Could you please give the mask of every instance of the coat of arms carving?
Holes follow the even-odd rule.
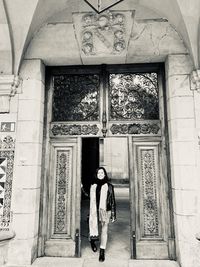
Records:
[[[131,26],[130,28],[131,12],[114,12],[108,11],[101,14],[97,14],[92,12],[81,14],[74,14],[75,27],[82,55],[85,56],[90,56],[102,54],[117,55],[121,55],[126,51],[127,47],[128,39],[130,36]]]

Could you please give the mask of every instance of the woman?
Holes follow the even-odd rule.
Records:
[[[97,249],[95,241],[99,240],[99,236],[98,221],[101,225],[101,237],[100,248],[99,261],[105,261],[105,252],[107,241],[108,224],[110,220],[113,222],[116,220],[116,206],[114,192],[114,187],[109,181],[106,170],[102,166],[96,170],[94,180],[90,189],[90,204],[89,227],[89,238],[91,245],[92,250],[96,253]]]

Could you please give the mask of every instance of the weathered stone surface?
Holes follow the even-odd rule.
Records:
[[[161,22],[150,20],[149,22],[148,20],[144,22],[139,21],[139,22],[135,21],[133,26],[132,33],[129,45],[127,57],[129,62],[131,62],[131,58],[137,56],[142,56],[148,61],[148,57],[159,56],[166,56],[169,54],[186,53],[187,51],[180,37],[177,33],[168,22]]]
[[[22,65],[20,69],[20,77],[22,77],[22,79],[26,81],[27,80],[35,80],[42,81],[44,84],[45,80],[45,66],[41,60],[40,59],[36,59],[26,60],[24,58]]]
[[[189,96],[184,96],[182,97],[174,97],[167,101],[168,107],[168,120],[177,119],[187,119],[191,118],[190,119],[194,118],[194,108],[193,97]]]
[[[181,55],[169,55],[166,62],[166,78],[171,77],[169,76],[180,75],[189,75],[193,69],[193,64],[191,59],[189,55],[183,55],[179,54]]]
[[[74,32],[73,24],[67,24],[49,24],[42,27],[30,44],[25,56],[26,59],[41,58],[45,64],[50,65],[72,65],[82,64],[80,58],[78,46]]]

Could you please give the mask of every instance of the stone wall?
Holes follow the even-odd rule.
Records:
[[[13,182],[12,204],[13,218],[12,227],[16,233],[16,237],[12,242],[11,240],[8,255],[8,264],[30,264],[31,262],[37,255],[38,228],[39,222],[39,208],[40,198],[41,166],[42,145],[43,133],[43,120],[44,98],[44,66],[40,60],[24,60],[21,70],[20,75],[23,80],[22,93],[16,96],[16,105],[11,105],[11,110],[15,107],[16,113],[15,115],[17,120],[16,129],[16,147],[15,170]]]
[[[197,231],[199,230],[197,226],[198,208],[199,182],[197,169],[198,169],[200,163],[197,159],[197,152],[198,148],[196,122],[194,106],[194,94],[190,87],[190,81],[189,76],[192,70],[192,65],[189,56],[183,55],[172,55],[167,58],[166,65],[167,100],[170,152],[170,158],[172,181],[172,187],[174,210],[175,229],[177,253],[178,259],[182,267],[189,267],[200,266],[199,253],[200,248],[198,242],[195,237]]]

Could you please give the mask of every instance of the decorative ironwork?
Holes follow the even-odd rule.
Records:
[[[159,231],[158,210],[157,189],[156,172],[155,167],[154,150],[152,149],[148,149],[146,150],[141,150],[141,158],[142,180],[142,185],[143,205],[144,227],[144,237],[152,237],[159,236]]]
[[[107,1],[97,0],[93,1],[95,0],[90,1],[92,0],[85,0],[85,2],[89,4],[97,13],[101,13],[117,4],[118,3],[122,2],[124,0],[111,0]]]
[[[110,110],[110,119],[115,120],[130,120],[139,119],[146,120],[159,119],[159,103],[158,88],[157,73],[141,73],[135,74],[131,74],[110,74],[110,88],[109,92]]]
[[[14,151],[15,143],[12,137],[8,136],[7,136],[2,140],[0,140],[0,230],[9,230],[9,226],[11,221],[11,205],[12,185],[13,176],[14,160]]]
[[[96,74],[91,74],[77,75],[73,74],[69,75],[65,74],[66,75],[55,76],[54,79],[53,107],[53,121],[94,121],[99,119],[99,76]]]
[[[52,127],[51,131],[54,136],[72,135],[97,135],[97,134],[99,131],[99,129],[96,124],[94,125],[89,125],[83,124],[85,125],[80,125],[58,124],[54,124]]]
[[[116,134],[130,134],[137,135],[146,134],[144,135],[150,134],[154,134],[154,135],[159,133],[160,129],[160,127],[159,123],[135,123],[131,124],[112,124],[110,130],[113,135]]]
[[[67,233],[67,204],[66,206],[67,200],[66,202],[68,191],[69,171],[69,157],[70,159],[69,151],[61,152],[63,151],[58,151],[57,156],[56,177],[56,193],[55,214],[55,219],[54,230],[56,234],[61,233]]]
[[[100,15],[93,13],[88,13],[82,17],[81,45],[83,53],[87,56],[95,55],[101,53],[108,54],[120,54],[125,51],[127,39],[126,36],[126,18],[124,14],[117,12],[109,12]]]

